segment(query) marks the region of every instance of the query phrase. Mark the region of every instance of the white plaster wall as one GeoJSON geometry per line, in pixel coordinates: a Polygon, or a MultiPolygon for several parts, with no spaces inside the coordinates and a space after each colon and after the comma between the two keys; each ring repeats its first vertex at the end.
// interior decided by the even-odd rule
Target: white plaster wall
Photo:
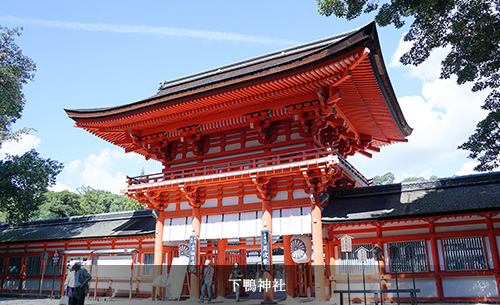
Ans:
{"type": "Polygon", "coordinates": [[[489,270],[490,269],[494,269],[493,262],[493,258],[491,250],[490,241],[489,243],[489,239],[486,235],[484,238],[484,243],[486,254],[488,261],[489,270]]]}
{"type": "MultiPolygon", "coordinates": [[[[434,278],[416,278],[415,281],[416,288],[421,290],[421,292],[417,294],[417,298],[426,298],[437,297],[437,293],[436,286],[434,278]]],[[[413,282],[411,278],[406,278],[404,279],[398,278],[398,287],[401,289],[413,289],[413,282]]],[[[387,284],[388,289],[396,289],[396,283],[395,279],[388,279],[387,284]]],[[[388,294],[388,297],[393,298],[397,297],[397,293],[388,294]]],[[[399,296],[405,297],[409,297],[409,293],[399,296]]]]}
{"type": "Polygon", "coordinates": [[[18,279],[5,279],[4,282],[3,289],[13,289],[17,290],[19,288],[20,280],[18,279]]]}
{"type": "Polygon", "coordinates": [[[437,233],[448,232],[468,231],[481,230],[485,230],[487,229],[486,224],[472,224],[468,225],[449,226],[443,227],[436,227],[435,229],[437,233]]]}
{"type": "Polygon", "coordinates": [[[497,285],[496,284],[495,277],[491,276],[485,276],[483,277],[464,277],[442,278],[443,287],[443,291],[444,297],[498,297],[497,285]]]}
{"type": "Polygon", "coordinates": [[[299,133],[292,133],[290,137],[291,140],[300,139],[302,138],[299,133]]]}
{"type": "Polygon", "coordinates": [[[284,200],[288,200],[288,192],[284,191],[280,191],[282,192],[277,192],[276,196],[274,198],[273,197],[271,201],[277,201],[284,200]]]}
{"type": "Polygon", "coordinates": [[[239,198],[237,196],[233,196],[231,197],[223,197],[222,200],[222,206],[224,206],[237,205],[238,203],[239,198]]]}
{"type": "MultiPolygon", "coordinates": [[[[43,290],[52,290],[52,279],[48,279],[52,276],[48,276],[44,278],[44,281],[42,287],[43,290]]],[[[54,291],[57,292],[59,291],[60,287],[60,280],[58,279],[56,279],[54,283],[54,291]]]]}
{"type": "Polygon", "coordinates": [[[304,198],[308,198],[309,196],[309,194],[306,194],[304,190],[303,189],[299,189],[297,190],[293,190],[293,198],[295,199],[304,198]]]}
{"type": "Polygon", "coordinates": [[[286,141],[286,137],[285,135],[281,135],[279,136],[278,136],[275,142],[282,142],[286,141]]]}
{"type": "Polygon", "coordinates": [[[239,149],[241,148],[241,143],[235,143],[231,144],[225,146],[225,151],[229,151],[239,149]]]}
{"type": "Polygon", "coordinates": [[[251,140],[253,141],[249,141],[245,142],[245,146],[246,148],[251,147],[253,147],[261,145],[258,141],[259,140],[251,140]]]}
{"type": "MultiPolygon", "coordinates": [[[[38,279],[26,279],[23,281],[22,288],[24,290],[39,290],[39,284],[40,280],[38,279]]],[[[44,281],[48,279],[46,278],[45,278],[44,281]]]]}
{"type": "Polygon", "coordinates": [[[209,148],[208,152],[206,153],[209,154],[217,153],[221,152],[221,148],[220,146],[217,146],[209,148]]]}
{"type": "Polygon", "coordinates": [[[258,203],[263,202],[254,194],[250,194],[252,195],[247,195],[243,196],[243,203],[245,204],[254,203],[258,203]]]}
{"type": "Polygon", "coordinates": [[[216,198],[210,198],[212,199],[207,199],[203,205],[200,207],[203,208],[216,207],[218,203],[218,199],[216,198]]]}
{"type": "Polygon", "coordinates": [[[417,229],[395,230],[387,231],[384,230],[382,234],[383,234],[384,237],[393,236],[402,236],[411,235],[426,234],[429,232],[427,228],[419,228],[417,229]]]}
{"type": "MultiPolygon", "coordinates": [[[[363,290],[363,284],[362,279],[360,280],[355,280],[351,278],[349,282],[350,289],[353,290],[363,290]]],[[[378,280],[366,280],[365,285],[366,289],[380,289],[380,284],[379,286],[378,280]]],[[[336,288],[335,290],[347,290],[348,286],[347,281],[337,281],[336,288]]],[[[351,293],[350,295],[351,299],[358,298],[362,300],[363,300],[365,294],[361,293],[351,293]]],[[[347,304],[347,294],[343,294],[344,300],[344,304],[347,304]]],[[[367,294],[367,299],[369,298],[373,298],[373,294],[369,293],[371,294],[367,294]]],[[[337,295],[336,293],[335,297],[339,297],[338,293],[337,295]]],[[[350,304],[353,304],[352,300],[350,304]]]]}
{"type": "Polygon", "coordinates": [[[171,203],[163,210],[166,211],[175,211],[176,207],[176,204],[175,203],[171,203]]]}
{"type": "Polygon", "coordinates": [[[187,210],[192,208],[190,207],[188,202],[184,201],[182,202],[180,202],[180,210],[187,210]]]}

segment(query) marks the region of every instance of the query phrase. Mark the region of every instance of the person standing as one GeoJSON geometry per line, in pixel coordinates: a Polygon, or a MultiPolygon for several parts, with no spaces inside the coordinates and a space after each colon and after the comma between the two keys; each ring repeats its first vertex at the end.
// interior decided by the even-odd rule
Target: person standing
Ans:
{"type": "MultiPolygon", "coordinates": [[[[73,291],[75,287],[75,265],[73,265],[69,271],[64,284],[66,294],[71,302],[71,299],[73,295],[73,291]]],[[[69,269],[69,265],[68,263],[68,267],[69,269]]]]}
{"type": "Polygon", "coordinates": [[[85,297],[89,292],[89,288],[88,284],[92,277],[91,276],[86,269],[81,267],[81,263],[78,262],[74,265],[75,269],[75,288],[73,292],[73,297],[70,301],[70,305],[84,305],[84,301],[85,297]]]}
{"type": "Polygon", "coordinates": [[[230,278],[233,282],[233,286],[235,294],[236,302],[239,302],[240,291],[242,283],[243,272],[238,263],[236,262],[235,262],[231,271],[230,278]]]}
{"type": "Polygon", "coordinates": [[[205,262],[205,264],[202,281],[200,299],[199,303],[204,303],[205,293],[206,291],[208,298],[208,304],[212,303],[211,302],[212,295],[211,288],[213,280],[214,274],[214,267],[210,264],[211,262],[208,258],[205,262]]]}

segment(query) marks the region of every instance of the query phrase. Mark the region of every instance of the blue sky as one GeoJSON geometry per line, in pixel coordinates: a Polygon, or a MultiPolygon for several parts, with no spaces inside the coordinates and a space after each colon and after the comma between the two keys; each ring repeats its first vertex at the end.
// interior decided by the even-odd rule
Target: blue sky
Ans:
{"type": "MultiPolygon", "coordinates": [[[[140,155],[128,154],[106,142],[80,129],[75,128],[63,109],[106,107],[133,102],[156,94],[159,81],[173,79],[348,31],[364,25],[373,19],[373,14],[351,21],[318,15],[316,0],[234,1],[26,1],[2,1],[0,25],[11,27],[24,27],[23,35],[15,40],[23,52],[37,63],[36,80],[25,86],[26,107],[17,127],[32,127],[38,130],[17,143],[4,143],[0,155],[22,153],[30,148],[36,148],[43,157],[55,159],[65,164],[65,169],[58,177],[58,185],[53,190],[72,189],[85,185],[118,193],[124,187],[125,175],[136,176],[144,166],[147,173],[159,172],[161,168],[159,162],[143,160],[140,155]]],[[[456,86],[454,80],[439,80],[439,64],[446,50],[437,50],[427,62],[418,67],[405,67],[400,65],[397,59],[410,46],[401,39],[407,27],[398,30],[390,26],[378,30],[384,58],[393,86],[409,125],[415,129],[408,142],[385,147],[371,159],[361,156],[350,158],[350,162],[369,178],[392,171],[398,180],[410,176],[430,176],[447,177],[457,174],[471,174],[473,165],[466,152],[457,150],[457,146],[465,141],[485,114],[481,109],[486,93],[471,94],[469,86],[456,86]]]]}

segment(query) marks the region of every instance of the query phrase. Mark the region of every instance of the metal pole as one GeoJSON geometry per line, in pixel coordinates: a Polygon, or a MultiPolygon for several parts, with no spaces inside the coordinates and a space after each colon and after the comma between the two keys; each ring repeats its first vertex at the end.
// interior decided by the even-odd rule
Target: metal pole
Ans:
{"type": "Polygon", "coordinates": [[[41,297],[43,286],[44,275],[46,270],[46,264],[47,260],[42,260],[43,265],[42,268],[42,272],[40,284],[39,291],[39,296],[41,297]]]}
{"type": "MultiPolygon", "coordinates": [[[[381,275],[380,262],[381,261],[377,260],[378,268],[379,278],[379,282],[380,290],[382,291],[381,275]]],[[[380,295],[381,305],[383,305],[383,294],[381,291],[380,295]]]]}
{"type": "Polygon", "coordinates": [[[414,269],[413,258],[410,258],[410,261],[412,273],[413,287],[415,290],[416,288],[415,278],[414,269]]]}
{"type": "Polygon", "coordinates": [[[350,305],[351,301],[350,296],[350,280],[349,276],[350,272],[349,255],[348,256],[349,252],[346,252],[347,262],[347,277],[348,293],[348,304],[350,305]]]}
{"type": "Polygon", "coordinates": [[[364,262],[362,262],[362,266],[363,282],[364,298],[364,304],[367,305],[366,298],[366,290],[365,275],[364,262]]]}
{"type": "Polygon", "coordinates": [[[397,274],[397,268],[394,269],[395,275],[396,288],[397,296],[397,303],[398,305],[400,304],[399,293],[398,279],[397,274]]]}
{"type": "Polygon", "coordinates": [[[51,299],[53,299],[54,286],[55,282],[55,275],[56,277],[55,270],[55,266],[53,269],[53,279],[52,286],[51,295],[51,299]]]}

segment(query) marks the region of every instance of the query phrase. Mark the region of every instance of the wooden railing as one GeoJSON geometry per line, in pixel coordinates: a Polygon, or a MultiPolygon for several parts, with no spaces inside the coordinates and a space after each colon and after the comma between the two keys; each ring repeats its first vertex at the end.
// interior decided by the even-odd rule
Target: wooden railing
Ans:
{"type": "MultiPolygon", "coordinates": [[[[317,159],[335,155],[337,154],[330,149],[320,148],[307,150],[290,152],[279,154],[257,157],[249,159],[237,160],[227,162],[204,164],[200,165],[183,167],[178,169],[174,168],[164,172],[133,177],[127,177],[127,182],[129,186],[141,184],[152,183],[177,179],[183,179],[192,177],[207,176],[225,173],[234,172],[259,168],[268,167],[290,163],[317,159]]],[[[336,155],[346,168],[348,168],[362,178],[366,180],[357,170],[340,156],[336,155]]]]}

